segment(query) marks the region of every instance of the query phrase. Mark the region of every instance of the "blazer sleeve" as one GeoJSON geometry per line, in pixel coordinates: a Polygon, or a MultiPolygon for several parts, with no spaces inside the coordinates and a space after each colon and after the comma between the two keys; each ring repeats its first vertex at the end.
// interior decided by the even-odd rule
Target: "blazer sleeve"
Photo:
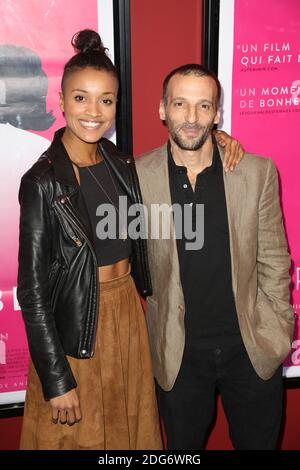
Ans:
{"type": "Polygon", "coordinates": [[[283,223],[279,197],[277,170],[272,160],[268,159],[265,182],[259,203],[258,240],[258,252],[257,256],[258,270],[258,288],[261,289],[271,303],[274,313],[279,316],[279,320],[286,326],[292,340],[294,324],[294,315],[292,307],[290,304],[290,292],[289,287],[291,279],[289,273],[290,264],[291,265],[283,223]]]}
{"type": "Polygon", "coordinates": [[[72,389],[77,385],[62,347],[57,331],[52,306],[51,308],[49,279],[51,242],[50,212],[45,192],[40,181],[26,175],[22,178],[19,192],[20,214],[18,285],[17,292],[17,297],[21,308],[26,330],[31,358],[41,382],[45,399],[49,399],[63,394],[72,389]]]}

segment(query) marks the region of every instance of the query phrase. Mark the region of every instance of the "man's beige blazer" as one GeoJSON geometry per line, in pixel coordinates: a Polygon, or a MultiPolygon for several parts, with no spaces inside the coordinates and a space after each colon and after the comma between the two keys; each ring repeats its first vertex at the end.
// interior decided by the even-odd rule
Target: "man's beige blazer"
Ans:
{"type": "MultiPolygon", "coordinates": [[[[290,263],[279,200],[277,171],[271,159],[245,154],[243,160],[233,172],[224,173],[224,180],[229,226],[233,291],[241,334],[250,359],[258,375],[263,379],[269,379],[290,352],[294,324],[294,315],[289,300],[290,294],[289,290],[290,278],[289,273],[290,263]]],[[[170,390],[173,386],[180,368],[185,342],[185,331],[184,324],[185,308],[173,222],[171,217],[170,239],[148,239],[149,261],[153,287],[153,295],[147,299],[147,310],[146,315],[149,332],[155,378],[163,389],[170,390]]],[[[151,204],[171,204],[168,168],[167,145],[135,159],[144,203],[148,211],[148,231],[159,229],[150,225],[157,222],[150,220],[151,204]]]]}

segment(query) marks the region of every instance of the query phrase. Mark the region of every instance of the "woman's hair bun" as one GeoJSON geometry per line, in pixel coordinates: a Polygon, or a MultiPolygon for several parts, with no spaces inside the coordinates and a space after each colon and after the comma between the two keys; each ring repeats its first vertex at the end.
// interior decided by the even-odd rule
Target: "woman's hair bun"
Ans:
{"type": "Polygon", "coordinates": [[[103,45],[100,35],[95,31],[87,29],[80,31],[73,36],[72,41],[72,45],[77,52],[87,54],[92,52],[96,52],[106,54],[106,49],[103,45]]]}

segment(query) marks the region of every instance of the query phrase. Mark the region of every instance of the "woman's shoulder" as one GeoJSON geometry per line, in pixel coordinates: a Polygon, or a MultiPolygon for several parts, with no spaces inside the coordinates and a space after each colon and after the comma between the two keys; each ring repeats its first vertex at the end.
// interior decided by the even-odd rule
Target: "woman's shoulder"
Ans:
{"type": "Polygon", "coordinates": [[[54,174],[53,169],[53,162],[45,151],[38,159],[26,172],[22,177],[22,180],[29,180],[38,182],[42,183],[53,179],[54,174]]]}

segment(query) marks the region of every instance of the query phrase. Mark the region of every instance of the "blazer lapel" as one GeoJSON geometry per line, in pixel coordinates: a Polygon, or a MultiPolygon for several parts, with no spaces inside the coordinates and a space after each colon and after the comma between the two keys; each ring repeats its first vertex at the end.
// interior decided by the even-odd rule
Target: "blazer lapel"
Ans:
{"type": "Polygon", "coordinates": [[[165,203],[171,205],[171,198],[169,186],[168,156],[167,155],[167,144],[157,150],[157,154],[151,163],[149,170],[151,170],[152,175],[151,182],[149,180],[149,188],[151,191],[151,202],[160,203],[160,204],[165,203]]]}
{"type": "MultiPolygon", "coordinates": [[[[242,229],[243,217],[245,202],[247,199],[247,188],[246,179],[243,171],[238,166],[234,171],[224,172],[224,184],[226,201],[228,218],[229,231],[231,258],[233,292],[236,297],[238,286],[239,256],[239,239],[242,229]]],[[[223,151],[219,146],[219,150],[222,161],[223,159],[223,151]]]]}
{"type": "MultiPolygon", "coordinates": [[[[148,216],[149,225],[148,229],[151,237],[151,230],[155,231],[155,233],[159,233],[159,240],[154,240],[159,247],[160,256],[169,258],[170,262],[178,264],[177,268],[179,276],[179,265],[177,249],[177,245],[175,237],[175,231],[173,217],[171,211],[169,220],[170,224],[170,240],[161,239],[161,222],[158,227],[153,225],[158,223],[158,217],[151,217],[151,205],[156,204],[160,205],[164,204],[171,208],[172,204],[169,183],[168,156],[167,151],[167,144],[158,150],[148,169],[147,176],[143,183],[147,185],[147,200],[151,202],[148,206],[149,218],[148,216]]],[[[148,256],[152,256],[150,252],[148,256]]]]}

